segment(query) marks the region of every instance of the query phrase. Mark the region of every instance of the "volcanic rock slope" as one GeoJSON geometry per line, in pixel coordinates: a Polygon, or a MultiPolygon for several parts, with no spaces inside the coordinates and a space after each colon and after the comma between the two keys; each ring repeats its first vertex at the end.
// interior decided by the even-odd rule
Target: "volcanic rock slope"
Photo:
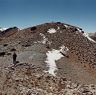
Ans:
{"type": "MultiPolygon", "coordinates": [[[[45,47],[49,49],[49,50],[52,49],[58,49],[62,46],[64,45],[65,46],[69,49],[69,53],[73,54],[77,56],[78,60],[80,60],[81,63],[84,63],[89,64],[95,66],[96,62],[96,42],[87,36],[85,35],[88,35],[82,32],[84,32],[81,28],[73,26],[70,25],[57,22],[58,23],[47,23],[40,25],[32,27],[19,31],[12,36],[4,38],[5,39],[1,41],[1,43],[6,44],[11,43],[11,42],[19,44],[23,46],[23,47],[27,47],[37,43],[45,45],[45,47]],[[50,33],[53,32],[55,33],[50,33]],[[49,32],[47,31],[51,31],[49,32]]],[[[17,50],[19,51],[18,48],[17,50]]],[[[14,48],[14,45],[13,46],[14,48]]]]}
{"type": "Polygon", "coordinates": [[[0,83],[0,87],[1,95],[3,94],[10,95],[74,95],[96,95],[96,86],[95,88],[96,80],[96,74],[95,76],[96,70],[96,42],[88,36],[88,34],[84,32],[81,28],[59,22],[53,23],[47,23],[40,25],[21,30],[15,27],[8,30],[9,29],[0,32],[0,69],[1,73],[0,78],[1,82],[0,83]],[[16,49],[18,64],[15,66],[12,65],[12,52],[16,49]]]}

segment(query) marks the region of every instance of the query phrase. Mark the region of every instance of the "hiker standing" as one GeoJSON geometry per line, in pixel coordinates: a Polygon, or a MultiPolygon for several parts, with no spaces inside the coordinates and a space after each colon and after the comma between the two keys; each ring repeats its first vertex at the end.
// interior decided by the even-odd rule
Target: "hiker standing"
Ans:
{"type": "Polygon", "coordinates": [[[14,51],[13,56],[13,64],[16,65],[16,61],[17,55],[14,51]]]}

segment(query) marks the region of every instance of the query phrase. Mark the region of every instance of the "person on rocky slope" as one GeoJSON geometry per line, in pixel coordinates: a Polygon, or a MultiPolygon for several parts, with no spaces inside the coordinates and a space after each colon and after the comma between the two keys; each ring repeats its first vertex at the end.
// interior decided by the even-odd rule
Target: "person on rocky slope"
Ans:
{"type": "Polygon", "coordinates": [[[13,64],[16,65],[16,61],[17,55],[15,51],[14,50],[13,57],[13,64]]]}

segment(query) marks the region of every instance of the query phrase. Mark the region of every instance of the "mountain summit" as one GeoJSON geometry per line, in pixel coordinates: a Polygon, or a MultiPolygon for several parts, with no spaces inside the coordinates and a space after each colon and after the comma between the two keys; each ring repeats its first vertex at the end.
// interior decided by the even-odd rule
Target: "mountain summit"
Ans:
{"type": "Polygon", "coordinates": [[[83,95],[84,92],[85,94],[86,95],[91,95],[88,93],[96,93],[96,90],[92,90],[92,83],[95,89],[96,79],[96,44],[95,40],[91,38],[88,34],[81,29],[81,28],[67,24],[59,22],[53,22],[51,23],[46,23],[39,25],[20,30],[16,27],[10,28],[1,32],[0,33],[0,65],[1,69],[0,88],[1,92],[6,93],[9,95],[12,95],[17,93],[17,95],[39,95],[35,93],[37,92],[41,95],[64,95],[67,93],[66,95],[73,95],[72,93],[76,93],[75,95],[83,95]],[[12,66],[12,54],[13,50],[16,50],[17,56],[17,60],[18,62],[16,66],[12,66]],[[86,91],[86,85],[88,85],[86,91]]]}

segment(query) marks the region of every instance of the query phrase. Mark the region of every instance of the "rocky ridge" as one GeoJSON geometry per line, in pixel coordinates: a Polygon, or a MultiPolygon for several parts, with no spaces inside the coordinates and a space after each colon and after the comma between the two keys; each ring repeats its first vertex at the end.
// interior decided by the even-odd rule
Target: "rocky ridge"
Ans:
{"type": "Polygon", "coordinates": [[[14,35],[13,35],[2,41],[1,42],[1,43],[5,41],[6,42],[12,42],[12,41],[25,47],[27,47],[31,45],[32,44],[34,44],[34,42],[38,42],[37,43],[41,41],[45,40],[46,37],[45,46],[47,47],[49,46],[51,48],[57,49],[63,45],[69,48],[71,54],[75,53],[75,54],[81,62],[81,63],[85,63],[95,66],[96,62],[96,43],[95,43],[91,41],[85,36],[84,35],[84,31],[80,28],[73,26],[65,24],[58,22],[56,23],[47,23],[40,25],[32,27],[22,30],[18,32],[14,35]],[[58,32],[52,34],[47,32],[49,28],[50,29],[53,28],[58,32]],[[46,36],[45,37],[44,39],[42,35],[46,36]]]}
{"type": "MultiPolygon", "coordinates": [[[[0,89],[1,95],[96,95],[96,85],[94,84],[85,84],[75,83],[65,77],[55,76],[53,76],[46,72],[44,72],[46,69],[45,64],[46,56],[47,58],[46,53],[48,53],[48,51],[52,52],[53,48],[55,50],[60,50],[61,47],[67,47],[63,48],[60,52],[66,59],[70,59],[72,62],[76,63],[76,62],[82,65],[90,70],[95,73],[96,71],[96,67],[95,69],[96,63],[96,45],[95,41],[90,38],[81,28],[66,24],[59,22],[56,23],[47,23],[40,25],[21,30],[15,27],[15,28],[8,29],[4,31],[2,31],[0,38],[0,61],[1,59],[0,65],[0,69],[1,73],[0,78],[0,89]],[[12,53],[15,49],[18,54],[18,64],[15,66],[11,66],[12,60],[11,62],[12,53]],[[68,51],[65,55],[65,52],[64,52],[66,48],[68,48],[68,51]],[[3,32],[3,37],[2,35],[3,32]],[[24,62],[21,61],[23,60],[24,62]]],[[[56,62],[58,62],[57,59],[56,62]]],[[[64,63],[63,61],[62,64],[64,63]]]]}

